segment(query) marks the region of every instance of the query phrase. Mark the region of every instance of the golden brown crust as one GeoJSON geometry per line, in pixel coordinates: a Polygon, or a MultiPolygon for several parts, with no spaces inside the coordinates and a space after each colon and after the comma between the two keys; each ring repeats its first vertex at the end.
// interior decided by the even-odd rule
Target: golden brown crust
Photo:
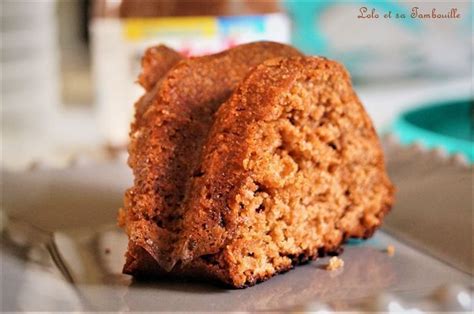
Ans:
{"type": "MultiPolygon", "coordinates": [[[[125,218],[131,240],[124,272],[137,275],[198,276],[220,281],[234,287],[243,287],[254,284],[323,254],[338,251],[345,239],[352,237],[370,237],[392,205],[394,189],[386,175],[382,152],[373,126],[352,88],[349,76],[341,65],[323,58],[291,57],[271,59],[258,66],[246,77],[228,100],[218,109],[215,121],[206,114],[194,116],[178,100],[176,110],[161,106],[163,100],[154,103],[150,110],[166,110],[172,119],[155,118],[147,121],[141,131],[154,133],[140,134],[131,147],[131,164],[136,176],[135,187],[128,192],[125,218]],[[171,161],[181,171],[161,174],[156,171],[159,161],[171,161]],[[174,190],[181,194],[169,204],[160,200],[160,195],[171,196],[174,190]],[[156,158],[160,156],[153,168],[139,162],[140,158],[156,158]],[[191,143],[188,137],[180,138],[185,130],[196,136],[191,143]],[[166,146],[173,147],[173,155],[166,155],[166,146]],[[147,190],[143,188],[150,184],[155,188],[147,190]],[[167,127],[155,128],[165,122],[167,127]]],[[[200,99],[201,103],[191,103],[201,110],[215,110],[226,97],[216,97],[206,102],[191,92],[192,100],[200,99]]],[[[172,76],[166,76],[177,84],[185,79],[172,76]]],[[[197,72],[188,68],[190,76],[197,72]]],[[[172,89],[168,89],[166,95],[170,97],[172,89]]]]}
{"type": "Polygon", "coordinates": [[[139,76],[138,81],[140,85],[144,87],[146,91],[150,91],[161,78],[179,61],[183,59],[182,55],[176,51],[164,45],[160,45],[151,47],[146,50],[141,62],[142,68],[142,72],[139,76]]]}
{"type": "Polygon", "coordinates": [[[137,81],[145,88],[146,92],[135,104],[135,112],[134,121],[131,126],[131,133],[135,132],[140,126],[142,122],[142,117],[144,113],[152,103],[156,96],[161,84],[161,80],[171,68],[184,58],[184,57],[174,50],[164,45],[159,45],[147,49],[142,59],[142,70],[137,81]]]}
{"type": "Polygon", "coordinates": [[[165,269],[170,270],[174,263],[170,258],[169,251],[178,231],[176,226],[183,213],[180,208],[188,180],[193,174],[199,159],[202,146],[213,120],[213,114],[220,104],[226,100],[237,85],[247,74],[250,69],[267,59],[278,56],[294,56],[300,53],[293,48],[282,44],[267,42],[260,42],[240,46],[221,53],[209,56],[185,59],[177,63],[155,87],[153,100],[142,115],[139,123],[132,127],[129,163],[135,175],[135,185],[126,192],[124,209],[120,215],[120,222],[125,228],[132,242],[145,248],[165,269]],[[142,231],[141,224],[154,229],[156,235],[161,234],[159,238],[150,239],[148,234],[142,231]],[[147,242],[154,243],[160,242],[161,245],[148,245],[147,242]]]}

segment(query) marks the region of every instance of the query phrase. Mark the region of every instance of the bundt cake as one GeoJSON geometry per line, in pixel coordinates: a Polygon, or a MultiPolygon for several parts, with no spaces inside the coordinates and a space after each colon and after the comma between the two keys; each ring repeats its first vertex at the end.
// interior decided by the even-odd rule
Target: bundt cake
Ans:
{"type": "Polygon", "coordinates": [[[352,88],[348,72],[339,64],[324,58],[304,56],[289,46],[267,42],[260,42],[240,46],[215,55],[180,60],[160,78],[144,97],[152,98],[140,116],[141,123],[132,125],[129,164],[135,175],[134,186],[126,192],[124,206],[119,213],[119,223],[130,236],[124,272],[139,277],[161,276],[206,278],[216,280],[233,287],[247,287],[326,253],[337,252],[343,242],[350,237],[366,238],[372,235],[392,205],[394,190],[385,171],[383,156],[377,136],[370,120],[352,88]]]}

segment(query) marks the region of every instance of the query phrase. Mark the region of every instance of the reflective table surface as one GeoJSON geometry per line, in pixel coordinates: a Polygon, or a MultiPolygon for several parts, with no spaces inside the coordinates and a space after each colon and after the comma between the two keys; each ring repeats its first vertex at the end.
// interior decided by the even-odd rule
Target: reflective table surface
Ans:
{"type": "Polygon", "coordinates": [[[66,169],[39,168],[26,172],[3,172],[3,205],[1,227],[2,311],[251,311],[274,310],[294,311],[335,310],[405,311],[472,311],[472,249],[466,252],[466,248],[472,247],[472,212],[466,211],[467,202],[473,202],[465,194],[466,174],[469,178],[472,168],[451,158],[413,148],[402,153],[389,147],[388,169],[399,188],[398,202],[383,228],[368,241],[349,241],[340,257],[344,260],[344,267],[334,271],[326,270],[327,258],[320,259],[247,289],[231,290],[206,283],[186,281],[135,282],[130,276],[121,274],[127,238],[115,224],[116,213],[121,204],[123,191],[133,179],[122,157],[106,163],[89,162],[76,164],[66,169]],[[436,189],[450,177],[462,191],[451,203],[431,204],[432,216],[426,219],[426,209],[421,209],[423,199],[436,199],[436,189]],[[435,159],[431,165],[440,171],[412,166],[416,173],[407,168],[416,153],[423,157],[414,158],[423,164],[423,158],[435,159]],[[388,254],[387,248],[390,244],[396,249],[393,255],[388,254]],[[444,218],[442,213],[449,213],[459,218],[444,218]],[[416,182],[421,178],[426,183],[418,186],[416,182]],[[432,225],[440,221],[446,222],[441,226],[432,225]],[[413,197],[415,188],[420,192],[413,197]],[[447,234],[445,230],[455,230],[447,234]]]}

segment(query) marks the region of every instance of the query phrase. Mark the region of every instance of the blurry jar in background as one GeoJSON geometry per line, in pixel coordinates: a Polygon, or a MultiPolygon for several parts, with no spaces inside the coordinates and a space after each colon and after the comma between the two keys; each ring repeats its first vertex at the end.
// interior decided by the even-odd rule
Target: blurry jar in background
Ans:
{"type": "Polygon", "coordinates": [[[156,1],[124,0],[120,1],[96,0],[93,9],[93,18],[90,25],[92,44],[93,70],[96,90],[97,114],[100,127],[107,142],[112,146],[123,146],[127,143],[129,126],[133,115],[133,104],[143,92],[142,88],[135,82],[140,70],[140,61],[143,53],[147,47],[159,44],[165,44],[188,56],[194,56],[218,52],[239,44],[259,40],[269,40],[287,43],[290,41],[290,26],[286,16],[281,12],[277,0],[250,1],[232,0],[225,1],[211,0],[178,0],[156,1]]]}
{"type": "Polygon", "coordinates": [[[4,166],[8,166],[13,163],[18,164],[25,160],[36,158],[45,152],[49,143],[49,139],[54,133],[53,127],[56,121],[60,95],[58,86],[59,64],[59,57],[57,37],[56,0],[45,0],[43,1],[3,1],[1,5],[1,36],[2,40],[1,51],[2,117],[2,154],[4,158],[4,166]]]}

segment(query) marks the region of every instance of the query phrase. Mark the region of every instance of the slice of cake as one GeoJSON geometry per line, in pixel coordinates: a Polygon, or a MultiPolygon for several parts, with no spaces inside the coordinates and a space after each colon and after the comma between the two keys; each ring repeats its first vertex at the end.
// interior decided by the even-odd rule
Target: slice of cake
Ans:
{"type": "Polygon", "coordinates": [[[233,287],[244,287],[263,280],[323,254],[336,251],[348,237],[369,237],[382,222],[383,217],[392,205],[394,190],[385,172],[383,156],[374,128],[352,88],[349,76],[341,65],[323,58],[305,57],[287,46],[277,49],[268,47],[277,44],[262,43],[238,47],[218,55],[181,61],[166,74],[153,103],[143,115],[144,123],[132,136],[130,148],[130,163],[135,175],[135,185],[126,193],[126,202],[119,219],[130,237],[124,272],[138,276],[183,276],[215,279],[233,287]],[[218,64],[215,71],[204,70],[189,64],[198,60],[218,64]],[[260,50],[260,60],[241,56],[251,48],[260,50]],[[175,76],[172,72],[185,68],[186,76],[175,76]],[[225,92],[215,88],[224,81],[228,82],[225,92]],[[242,61],[247,59],[246,68],[242,69],[242,61]],[[231,57],[233,52],[242,58],[231,57]]]}
{"type": "Polygon", "coordinates": [[[185,59],[174,63],[175,58],[162,58],[162,54],[151,53],[149,59],[165,59],[166,64],[175,64],[164,76],[147,74],[154,69],[145,65],[157,63],[145,61],[142,77],[148,77],[147,82],[148,91],[136,104],[135,121],[132,126],[129,148],[129,164],[135,176],[134,186],[126,192],[124,206],[119,215],[119,222],[125,229],[130,239],[125,272],[137,274],[148,268],[148,263],[144,263],[145,258],[138,255],[145,252],[152,255],[155,261],[152,266],[152,272],[159,272],[161,268],[169,270],[171,262],[165,261],[171,258],[172,244],[179,232],[175,227],[182,217],[181,205],[189,178],[194,175],[193,170],[200,157],[202,147],[214,119],[213,115],[218,108],[231,94],[236,87],[252,68],[270,58],[301,55],[295,48],[281,44],[269,42],[260,42],[240,46],[215,55],[185,59]],[[160,238],[160,244],[150,242],[149,237],[160,238]]]}

